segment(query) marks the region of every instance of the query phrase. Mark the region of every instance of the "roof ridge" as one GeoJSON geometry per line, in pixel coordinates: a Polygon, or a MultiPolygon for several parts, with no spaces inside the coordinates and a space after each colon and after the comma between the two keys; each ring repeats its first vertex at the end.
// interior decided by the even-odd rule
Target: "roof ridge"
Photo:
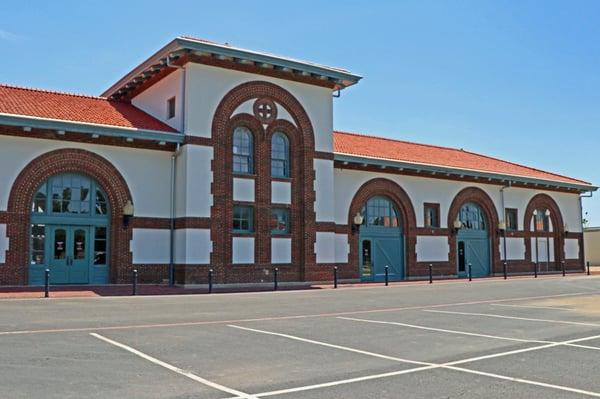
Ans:
{"type": "Polygon", "coordinates": [[[5,88],[36,92],[61,95],[98,100],[108,101],[115,102],[120,102],[118,101],[112,100],[105,97],[85,94],[70,92],[55,90],[37,88],[12,84],[4,83],[0,83],[0,87],[5,87],[5,88]]]}
{"type": "MultiPolygon", "coordinates": [[[[387,137],[379,136],[370,134],[366,134],[355,132],[342,131],[338,130],[334,130],[334,133],[338,133],[357,136],[362,137],[367,137],[389,141],[395,142],[399,142],[408,144],[424,146],[434,148],[449,150],[462,152],[466,152],[464,149],[460,148],[423,143],[405,140],[400,140],[387,137]]],[[[475,152],[471,154],[476,154],[475,152]]]]}

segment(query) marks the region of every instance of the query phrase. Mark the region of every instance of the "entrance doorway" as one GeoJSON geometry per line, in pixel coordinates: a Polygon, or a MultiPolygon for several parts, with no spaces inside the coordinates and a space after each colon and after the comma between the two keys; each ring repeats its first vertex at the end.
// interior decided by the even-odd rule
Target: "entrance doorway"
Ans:
{"type": "Polygon", "coordinates": [[[457,235],[457,273],[459,277],[467,277],[469,264],[471,265],[472,277],[481,277],[490,275],[491,271],[490,246],[489,233],[488,229],[489,225],[481,208],[476,203],[466,203],[461,208],[458,217],[462,225],[457,235]]]}
{"type": "Polygon", "coordinates": [[[368,200],[366,205],[362,208],[363,222],[360,228],[360,275],[362,281],[382,281],[385,277],[385,267],[388,266],[389,280],[400,280],[404,278],[404,243],[400,218],[396,208],[388,198],[377,196],[368,200]]]}
{"type": "Polygon", "coordinates": [[[104,191],[90,178],[77,174],[60,174],[52,177],[39,187],[32,202],[31,225],[29,279],[29,285],[41,285],[44,281],[45,270],[50,269],[50,284],[106,284],[108,280],[108,249],[109,205],[104,191]]]}

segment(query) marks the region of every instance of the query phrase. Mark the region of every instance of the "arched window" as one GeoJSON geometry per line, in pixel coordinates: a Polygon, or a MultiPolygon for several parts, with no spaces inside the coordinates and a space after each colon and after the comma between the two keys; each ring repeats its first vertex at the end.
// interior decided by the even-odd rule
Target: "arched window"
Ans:
{"type": "Polygon", "coordinates": [[[477,204],[473,203],[465,203],[461,208],[459,214],[459,219],[462,224],[462,229],[469,230],[486,230],[486,220],[482,210],[477,204]]]}
{"type": "Polygon", "coordinates": [[[290,177],[289,156],[289,142],[287,137],[283,133],[277,132],[273,134],[271,142],[271,173],[273,177],[290,177]]]}
{"type": "Polygon", "coordinates": [[[550,232],[550,211],[547,209],[535,209],[533,216],[534,226],[534,230],[537,231],[550,232]]]}
{"type": "Polygon", "coordinates": [[[396,227],[400,226],[397,210],[391,201],[387,197],[376,196],[368,200],[366,206],[362,208],[363,221],[363,225],[371,226],[390,227],[396,227]]]}
{"type": "Polygon", "coordinates": [[[235,127],[233,134],[233,172],[236,173],[251,174],[254,172],[253,167],[253,152],[254,154],[253,137],[252,133],[247,127],[235,127]]]}

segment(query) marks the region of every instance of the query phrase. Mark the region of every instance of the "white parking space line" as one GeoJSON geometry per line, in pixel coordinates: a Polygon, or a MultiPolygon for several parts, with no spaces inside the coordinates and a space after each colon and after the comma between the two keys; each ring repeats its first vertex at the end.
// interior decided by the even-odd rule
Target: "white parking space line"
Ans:
{"type": "Polygon", "coordinates": [[[360,322],[379,324],[395,325],[410,328],[453,334],[471,336],[494,339],[530,343],[550,343],[549,341],[533,340],[515,338],[483,334],[437,328],[430,327],[396,322],[381,321],[375,320],[364,319],[344,317],[336,317],[339,319],[360,322]]]}
{"type": "Polygon", "coordinates": [[[309,318],[328,317],[362,314],[393,312],[409,310],[419,310],[453,306],[473,305],[517,301],[552,298],[589,295],[593,293],[600,293],[600,291],[588,292],[590,291],[561,294],[510,298],[438,304],[375,309],[338,312],[282,316],[262,317],[242,319],[194,321],[182,322],[128,325],[106,326],[76,327],[74,328],[54,328],[31,330],[22,330],[0,331],[0,336],[9,335],[42,334],[49,333],[89,332],[151,328],[187,327],[203,325],[224,324],[278,320],[289,320],[309,318]]]}
{"type": "Polygon", "coordinates": [[[424,312],[440,313],[447,314],[453,314],[471,316],[475,316],[495,318],[509,319],[538,322],[552,323],[574,325],[592,327],[600,327],[600,324],[596,323],[583,322],[579,322],[560,320],[547,319],[531,318],[512,316],[501,315],[497,314],[480,313],[464,312],[453,311],[433,310],[425,309],[424,312]]]}
{"type": "Polygon", "coordinates": [[[238,398],[251,399],[256,399],[257,397],[216,383],[202,378],[191,372],[183,370],[177,367],[146,354],[136,349],[108,338],[96,333],[90,333],[90,335],[98,339],[127,351],[135,355],[152,363],[167,369],[173,372],[186,377],[192,380],[218,390],[234,395],[238,398]]]}
{"type": "Polygon", "coordinates": [[[491,306],[508,307],[522,308],[543,309],[557,310],[564,311],[573,311],[573,309],[561,307],[543,306],[527,305],[505,304],[496,303],[492,303],[491,306]]]}
{"type": "Polygon", "coordinates": [[[254,394],[254,396],[259,397],[279,395],[290,393],[339,385],[362,381],[369,379],[383,378],[391,376],[411,373],[440,368],[453,370],[471,374],[484,375],[488,377],[527,384],[569,392],[577,393],[594,397],[600,397],[600,393],[582,390],[575,388],[513,377],[498,374],[488,373],[456,366],[460,364],[469,363],[477,361],[545,349],[562,345],[596,339],[600,338],[600,335],[581,338],[538,346],[481,356],[440,364],[423,362],[397,358],[385,355],[313,340],[291,335],[233,325],[228,325],[231,327],[248,331],[287,338],[294,340],[333,348],[390,360],[399,359],[395,361],[428,365],[425,367],[420,367],[394,372],[344,380],[335,381],[327,383],[254,394]]]}

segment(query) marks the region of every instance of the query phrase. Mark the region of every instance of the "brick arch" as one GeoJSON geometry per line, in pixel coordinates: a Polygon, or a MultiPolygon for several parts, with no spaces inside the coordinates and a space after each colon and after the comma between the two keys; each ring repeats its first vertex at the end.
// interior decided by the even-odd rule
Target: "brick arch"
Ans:
{"type": "MultiPolygon", "coordinates": [[[[402,220],[402,228],[405,241],[405,278],[409,277],[411,272],[416,265],[416,216],[412,202],[407,194],[402,187],[393,181],[385,178],[374,178],[364,183],[355,193],[348,211],[348,226],[352,226],[354,217],[358,211],[359,212],[369,199],[375,196],[384,196],[390,199],[396,206],[402,220]]],[[[359,234],[350,234],[349,238],[350,244],[349,263],[355,272],[358,273],[359,267],[359,234]]]]}
{"type": "Polygon", "coordinates": [[[305,271],[315,267],[314,243],[316,238],[316,225],[314,208],[315,196],[313,182],[315,177],[313,161],[315,155],[314,132],[309,116],[298,100],[288,91],[272,83],[261,81],[251,81],[235,87],[225,95],[217,107],[212,121],[212,132],[214,155],[212,166],[214,181],[212,186],[213,200],[211,215],[215,227],[211,231],[213,250],[211,256],[211,264],[215,270],[217,282],[230,282],[259,281],[265,278],[265,269],[271,269],[271,235],[267,225],[270,218],[272,180],[270,168],[270,138],[275,128],[281,129],[288,137],[290,144],[292,203],[290,208],[292,231],[292,264],[280,266],[280,278],[290,280],[305,280],[305,271]],[[255,181],[255,255],[255,264],[232,268],[232,235],[231,226],[233,206],[233,183],[231,141],[231,133],[238,123],[246,124],[255,133],[255,175],[247,176],[255,181]],[[279,119],[269,122],[265,127],[254,115],[234,113],[242,103],[255,99],[267,99],[284,108],[293,120],[295,124],[279,119]]]}
{"type": "Polygon", "coordinates": [[[28,280],[29,233],[31,205],[33,197],[38,187],[52,176],[63,173],[77,173],[85,175],[93,179],[100,185],[107,195],[110,206],[110,278],[111,282],[120,282],[125,281],[129,278],[131,265],[131,255],[129,247],[131,236],[131,230],[123,228],[121,218],[123,207],[129,199],[133,200],[129,189],[125,180],[118,170],[106,159],[94,153],[80,149],[59,149],[41,155],[29,162],[16,178],[9,195],[7,233],[10,243],[6,258],[6,264],[0,275],[0,284],[26,284],[28,280]]]}
{"type": "MultiPolygon", "coordinates": [[[[449,231],[453,232],[453,224],[458,216],[461,207],[466,203],[471,202],[480,206],[486,217],[488,225],[488,232],[491,245],[490,251],[491,259],[491,273],[499,273],[502,269],[499,246],[500,240],[497,230],[499,219],[497,210],[492,200],[486,192],[479,188],[475,187],[467,187],[459,192],[454,198],[449,208],[447,224],[449,231]]],[[[450,234],[449,240],[450,250],[450,265],[455,266],[457,261],[456,255],[456,234],[450,234]]]]}
{"type": "Polygon", "coordinates": [[[564,248],[564,221],[559,207],[553,198],[546,194],[540,193],[531,198],[526,208],[523,221],[524,223],[523,228],[526,237],[525,244],[525,253],[526,261],[531,261],[532,249],[531,238],[536,236],[545,237],[549,236],[554,238],[554,249],[555,269],[559,270],[560,261],[565,259],[564,248]],[[549,233],[543,232],[536,232],[531,230],[531,223],[533,216],[534,209],[550,209],[550,218],[552,222],[553,231],[549,233]]]}

